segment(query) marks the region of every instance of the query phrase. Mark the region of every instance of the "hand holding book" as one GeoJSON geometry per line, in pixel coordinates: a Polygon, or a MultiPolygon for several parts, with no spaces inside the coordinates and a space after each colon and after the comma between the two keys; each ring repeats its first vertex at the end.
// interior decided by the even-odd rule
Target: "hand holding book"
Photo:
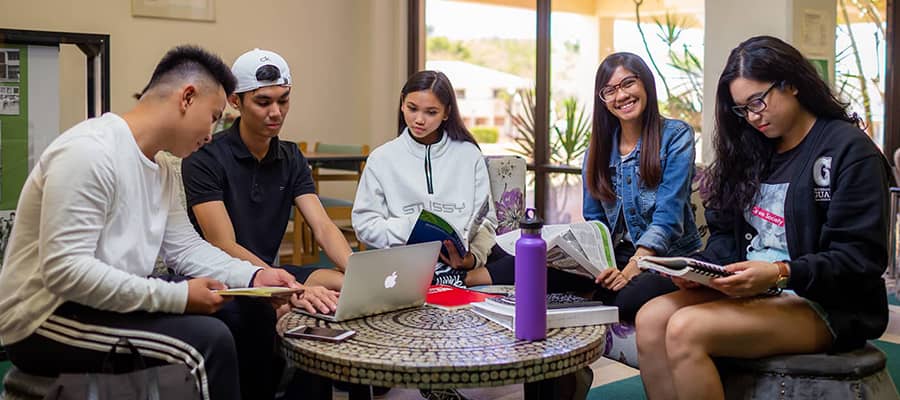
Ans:
{"type": "Polygon", "coordinates": [[[710,282],[712,287],[732,297],[749,297],[765,293],[770,294],[778,293],[779,289],[772,289],[779,276],[779,270],[778,266],[770,262],[764,261],[744,261],[739,263],[730,264],[724,267],[731,275],[724,277],[714,279],[710,282]]]}
{"type": "MultiPolygon", "coordinates": [[[[686,257],[666,257],[646,256],[639,259],[638,264],[641,269],[652,269],[672,277],[707,286],[720,291],[730,296],[743,297],[765,294],[776,294],[781,291],[772,287],[778,275],[778,268],[771,263],[759,261],[748,261],[722,266],[686,257]],[[773,279],[772,272],[775,274],[773,279]]],[[[675,280],[676,284],[683,288],[697,287],[675,280]]]]}

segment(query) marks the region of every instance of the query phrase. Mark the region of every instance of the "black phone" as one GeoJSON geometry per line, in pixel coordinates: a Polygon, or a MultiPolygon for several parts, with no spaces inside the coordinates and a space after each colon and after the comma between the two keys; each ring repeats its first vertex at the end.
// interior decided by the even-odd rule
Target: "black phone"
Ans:
{"type": "Polygon", "coordinates": [[[288,337],[301,338],[334,342],[341,342],[353,336],[356,332],[352,330],[335,329],[323,327],[299,326],[285,332],[285,336],[288,337]]]}

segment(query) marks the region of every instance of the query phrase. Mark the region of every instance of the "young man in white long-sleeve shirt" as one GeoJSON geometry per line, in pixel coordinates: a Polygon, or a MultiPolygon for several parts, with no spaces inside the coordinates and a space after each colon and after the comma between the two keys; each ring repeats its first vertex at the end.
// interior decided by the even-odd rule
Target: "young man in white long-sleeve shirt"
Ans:
{"type": "MultiPolygon", "coordinates": [[[[275,323],[270,304],[251,301],[226,302],[214,289],[251,286],[301,286],[286,271],[259,267],[233,258],[199,238],[190,223],[176,193],[177,176],[154,158],[162,149],[184,158],[210,140],[211,125],[222,115],[226,96],[234,90],[235,78],[218,57],[196,47],[182,46],[169,51],[157,66],[136,107],[120,116],[111,113],[79,123],[50,144],[25,182],[16,213],[17,217],[0,277],[0,338],[13,364],[25,372],[39,375],[99,371],[103,357],[120,337],[128,337],[150,365],[183,362],[193,371],[204,398],[235,399],[250,392],[248,386],[259,385],[255,398],[264,398],[275,377],[266,377],[267,365],[253,365],[238,372],[238,362],[252,362],[254,353],[271,354],[274,339],[271,326],[261,325],[275,323]],[[193,278],[178,282],[149,278],[158,255],[179,274],[193,278]]],[[[306,299],[324,308],[335,302],[335,293],[319,288],[305,290],[306,299]]]]}

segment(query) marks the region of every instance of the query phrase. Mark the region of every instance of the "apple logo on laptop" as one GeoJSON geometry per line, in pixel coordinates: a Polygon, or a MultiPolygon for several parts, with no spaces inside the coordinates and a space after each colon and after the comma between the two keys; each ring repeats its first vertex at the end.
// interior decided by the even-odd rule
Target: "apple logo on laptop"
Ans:
{"type": "Polygon", "coordinates": [[[384,281],[384,287],[387,289],[392,288],[397,285],[396,284],[397,276],[398,276],[396,271],[395,270],[392,274],[387,276],[384,281]]]}

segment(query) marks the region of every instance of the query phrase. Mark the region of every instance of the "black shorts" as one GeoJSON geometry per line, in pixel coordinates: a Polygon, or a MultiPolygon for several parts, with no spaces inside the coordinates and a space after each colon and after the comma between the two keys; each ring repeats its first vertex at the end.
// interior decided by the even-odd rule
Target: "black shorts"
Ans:
{"type": "Polygon", "coordinates": [[[308,266],[286,265],[282,265],[280,266],[275,266],[275,268],[281,268],[292,274],[298,282],[302,284],[306,282],[311,274],[317,270],[326,269],[332,269],[324,266],[308,266]]]}

